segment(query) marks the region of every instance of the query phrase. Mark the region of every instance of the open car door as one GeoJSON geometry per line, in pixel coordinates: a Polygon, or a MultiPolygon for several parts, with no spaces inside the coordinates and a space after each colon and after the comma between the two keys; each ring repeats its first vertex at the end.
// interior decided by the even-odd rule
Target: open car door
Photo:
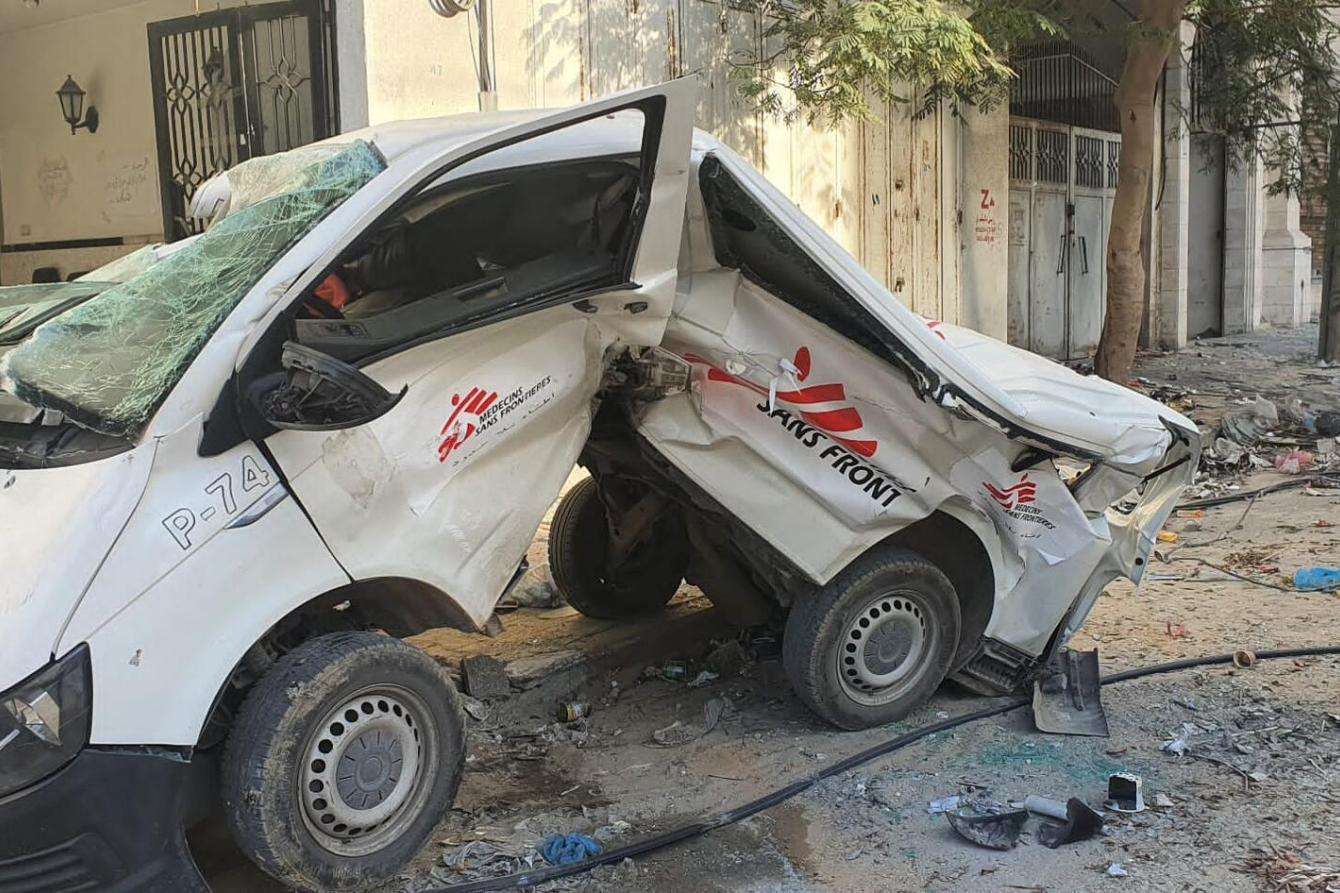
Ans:
{"type": "MultiPolygon", "coordinates": [[[[689,160],[696,83],[687,79],[603,99],[504,128],[419,160],[413,176],[403,177],[372,225],[352,236],[333,270],[368,264],[391,238],[419,253],[396,256],[397,266],[446,267],[445,254],[470,244],[471,282],[362,313],[354,302],[339,319],[295,318],[284,362],[290,397],[354,381],[380,389],[384,399],[366,419],[310,419],[292,402],[273,411],[294,415],[264,442],[336,558],[354,579],[400,578],[428,584],[457,603],[475,625],[484,625],[520,564],[543,516],[570,474],[589,432],[596,394],[607,363],[621,348],[658,345],[673,305],[689,160]]],[[[296,302],[312,300],[311,287],[296,302]]]]}

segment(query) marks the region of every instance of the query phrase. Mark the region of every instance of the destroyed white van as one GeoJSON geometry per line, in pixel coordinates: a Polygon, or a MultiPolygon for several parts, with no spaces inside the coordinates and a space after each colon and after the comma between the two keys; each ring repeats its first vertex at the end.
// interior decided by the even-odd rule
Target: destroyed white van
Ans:
{"type": "Polygon", "coordinates": [[[572,604],[593,617],[622,617],[658,610],[687,579],[738,623],[785,622],[784,663],[800,698],[822,717],[847,729],[890,721],[924,700],[948,674],[981,691],[1011,691],[1042,679],[1109,580],[1140,577],[1157,532],[1197,465],[1197,426],[1159,403],[960,328],[914,316],[744,161],[708,135],[693,135],[694,84],[679,81],[553,113],[488,114],[383,125],[239,166],[201,190],[194,209],[209,229],[176,245],[143,250],[76,283],[0,289],[0,890],[198,888],[181,828],[220,802],[241,849],[268,873],[299,889],[362,889],[391,877],[424,842],[453,799],[465,758],[462,712],[445,671],[400,638],[436,626],[487,631],[543,517],[578,462],[592,475],[564,497],[551,526],[552,573],[572,604]]]}

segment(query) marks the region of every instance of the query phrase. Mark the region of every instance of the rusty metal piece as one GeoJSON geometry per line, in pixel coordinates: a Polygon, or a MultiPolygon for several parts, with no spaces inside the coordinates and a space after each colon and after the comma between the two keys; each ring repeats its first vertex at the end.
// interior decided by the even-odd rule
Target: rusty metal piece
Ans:
{"type": "Polygon", "coordinates": [[[974,801],[945,814],[949,823],[959,835],[980,846],[1000,850],[1009,850],[1015,846],[1029,815],[1026,809],[1012,809],[1002,804],[989,801],[974,801]]]}

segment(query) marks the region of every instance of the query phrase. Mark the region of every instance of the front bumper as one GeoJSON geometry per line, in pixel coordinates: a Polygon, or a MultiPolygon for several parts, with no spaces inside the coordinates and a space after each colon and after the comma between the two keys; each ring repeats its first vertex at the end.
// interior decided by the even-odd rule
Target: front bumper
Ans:
{"type": "Polygon", "coordinates": [[[138,748],[88,748],[64,768],[41,782],[0,800],[0,893],[39,893],[75,890],[134,891],[208,891],[186,847],[182,825],[203,800],[192,763],[179,754],[138,748]]]}

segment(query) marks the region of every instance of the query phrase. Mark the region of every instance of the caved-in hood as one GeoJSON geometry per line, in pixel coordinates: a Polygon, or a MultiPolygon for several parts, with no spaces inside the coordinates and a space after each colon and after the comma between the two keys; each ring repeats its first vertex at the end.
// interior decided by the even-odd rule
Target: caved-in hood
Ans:
{"type": "Polygon", "coordinates": [[[69,616],[129,518],[146,485],[154,450],[152,442],[101,461],[55,468],[24,470],[0,469],[0,595],[0,690],[7,688],[46,664],[69,616]]]}
{"type": "Polygon", "coordinates": [[[1196,433],[1196,424],[1160,402],[1096,376],[1083,376],[1063,365],[960,326],[934,322],[931,327],[968,362],[980,370],[980,376],[1010,396],[1017,406],[1017,422],[1062,442],[1085,448],[1117,466],[1140,467],[1161,460],[1172,439],[1164,421],[1196,433]]]}

